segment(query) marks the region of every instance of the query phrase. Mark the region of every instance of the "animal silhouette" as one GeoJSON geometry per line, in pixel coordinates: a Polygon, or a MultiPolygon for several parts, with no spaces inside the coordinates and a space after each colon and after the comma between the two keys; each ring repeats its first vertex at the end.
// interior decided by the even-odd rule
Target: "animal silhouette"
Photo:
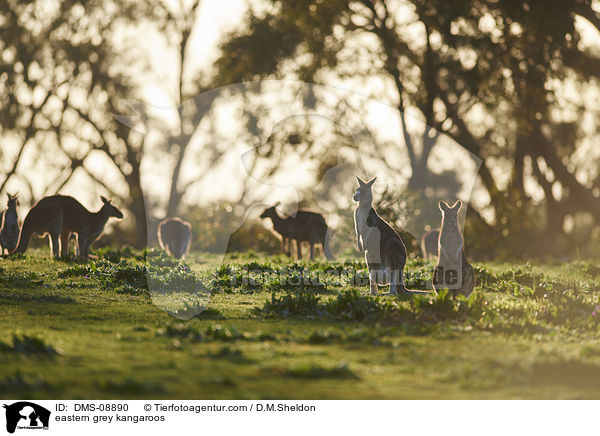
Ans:
{"type": "Polygon", "coordinates": [[[424,259],[434,258],[438,256],[438,246],[440,231],[439,229],[435,229],[425,233],[422,238],[421,245],[422,254],[424,259]]]}
{"type": "Polygon", "coordinates": [[[42,198],[29,211],[23,223],[18,245],[12,253],[24,253],[27,249],[33,233],[42,234],[48,233],[50,237],[51,256],[58,258],[59,254],[68,255],[68,245],[71,234],[76,233],[79,254],[85,261],[89,258],[90,245],[100,237],[109,218],[114,217],[118,219],[123,218],[123,214],[108,199],[101,197],[103,207],[97,212],[90,212],[78,201],[71,196],[56,195],[42,198]]]}
{"type": "Polygon", "coordinates": [[[404,283],[404,267],[406,263],[406,249],[402,240],[396,231],[378,215],[372,205],[372,186],[377,178],[366,182],[357,177],[359,185],[353,198],[358,204],[354,216],[358,249],[364,252],[369,274],[370,290],[372,295],[378,295],[378,285],[390,284],[390,294],[395,295],[399,294],[404,295],[423,294],[427,291],[408,290],[404,283]]]}
{"type": "Polygon", "coordinates": [[[158,238],[160,247],[176,258],[184,258],[189,251],[191,242],[191,225],[187,222],[177,217],[172,217],[162,220],[158,227],[158,238]]]}
{"type": "Polygon", "coordinates": [[[48,429],[51,412],[43,407],[31,402],[22,401],[8,405],[4,405],[6,418],[6,426],[7,432],[11,434],[14,433],[19,422],[23,420],[21,426],[26,426],[44,428],[48,429]]]}
{"type": "Polygon", "coordinates": [[[462,207],[462,202],[458,201],[451,207],[443,201],[439,203],[439,207],[442,213],[442,224],[439,238],[438,259],[433,275],[433,286],[436,291],[445,288],[449,289],[453,297],[457,294],[461,294],[467,297],[471,294],[475,286],[475,277],[473,268],[467,261],[464,251],[464,239],[459,227],[458,219],[458,215],[462,207]]]}
{"type": "Polygon", "coordinates": [[[14,250],[18,242],[20,232],[19,228],[17,208],[18,204],[17,195],[8,194],[8,199],[7,208],[0,216],[0,255],[7,254],[14,250]]]}
{"type": "Polygon", "coordinates": [[[315,212],[299,209],[294,216],[279,216],[276,210],[277,204],[264,210],[260,217],[264,219],[271,218],[275,232],[282,236],[282,250],[289,256],[291,252],[291,240],[295,240],[296,244],[298,260],[302,258],[302,242],[308,242],[310,246],[310,259],[314,259],[314,249],[315,245],[320,245],[325,257],[330,260],[334,258],[329,247],[327,235],[328,231],[328,227],[324,218],[321,214],[315,212]]]}

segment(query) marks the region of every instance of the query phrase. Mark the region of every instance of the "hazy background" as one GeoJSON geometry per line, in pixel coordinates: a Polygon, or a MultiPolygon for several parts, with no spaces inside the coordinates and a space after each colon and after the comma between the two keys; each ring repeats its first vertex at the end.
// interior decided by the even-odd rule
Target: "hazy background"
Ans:
{"type": "Polygon", "coordinates": [[[184,1],[116,2],[104,0],[90,1],[3,1],[0,19],[0,194],[19,192],[21,218],[38,198],[58,192],[76,197],[91,210],[100,208],[99,194],[112,196],[128,213],[103,242],[145,245],[147,231],[153,236],[155,223],[166,216],[180,215],[194,224],[194,248],[219,252],[223,238],[234,232],[229,249],[276,250],[277,242],[256,218],[264,206],[281,200],[283,213],[305,206],[323,212],[335,230],[335,251],[351,253],[353,175],[378,176],[375,199],[383,216],[405,231],[408,246],[426,230],[439,225],[438,200],[469,202],[465,226],[466,247],[473,258],[520,259],[596,256],[600,253],[600,148],[598,142],[600,8],[597,2],[568,0],[491,2],[459,0],[455,2],[399,0],[345,1],[184,1]]]}

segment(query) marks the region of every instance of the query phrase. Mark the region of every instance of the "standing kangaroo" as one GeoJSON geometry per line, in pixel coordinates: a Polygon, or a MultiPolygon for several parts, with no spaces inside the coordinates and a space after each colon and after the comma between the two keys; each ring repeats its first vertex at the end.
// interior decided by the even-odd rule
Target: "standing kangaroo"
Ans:
{"type": "Polygon", "coordinates": [[[468,297],[472,292],[475,286],[475,277],[473,268],[467,261],[464,251],[464,239],[459,228],[458,219],[458,215],[462,207],[462,202],[458,201],[451,207],[443,201],[439,203],[439,207],[442,213],[442,224],[439,238],[438,251],[438,261],[433,274],[433,286],[436,291],[444,288],[448,288],[454,297],[457,293],[468,297]]]}
{"type": "Polygon", "coordinates": [[[310,259],[314,258],[314,246],[317,244],[321,245],[324,256],[330,260],[334,258],[329,247],[327,237],[328,227],[324,218],[321,214],[315,212],[304,210],[298,210],[294,217],[288,216],[280,217],[275,209],[278,204],[266,209],[260,216],[262,218],[271,218],[274,230],[282,236],[282,250],[289,256],[291,252],[291,240],[295,238],[296,242],[298,259],[302,258],[302,253],[301,242],[308,242],[310,245],[310,259]]]}
{"type": "Polygon", "coordinates": [[[75,199],[69,196],[55,195],[42,198],[29,211],[23,223],[18,246],[13,252],[22,253],[26,251],[33,233],[43,234],[49,232],[51,253],[52,257],[59,258],[59,253],[64,256],[68,255],[68,245],[71,233],[76,233],[79,251],[79,255],[84,259],[88,260],[90,246],[102,233],[106,223],[110,217],[123,218],[123,214],[108,199],[101,197],[103,204],[102,208],[97,212],[91,212],[75,199]]]}
{"type": "Polygon", "coordinates": [[[438,256],[438,246],[439,242],[440,230],[438,229],[434,229],[424,234],[422,238],[421,245],[422,254],[424,259],[434,258],[438,256]]]}
{"type": "Polygon", "coordinates": [[[18,216],[16,208],[18,204],[17,195],[8,194],[8,198],[7,209],[0,216],[0,255],[3,255],[5,250],[9,253],[14,250],[17,245],[20,231],[19,232],[18,216]]]}
{"type": "Polygon", "coordinates": [[[359,251],[364,251],[369,274],[370,290],[372,295],[378,295],[378,285],[390,284],[390,294],[395,295],[399,294],[404,295],[423,294],[428,292],[409,290],[405,287],[403,271],[407,258],[405,245],[396,231],[377,214],[372,205],[372,186],[376,178],[366,182],[357,177],[359,185],[353,198],[358,204],[354,215],[357,243],[359,251]]]}
{"type": "Polygon", "coordinates": [[[276,203],[275,205],[264,210],[260,216],[263,219],[270,218],[272,222],[274,232],[281,236],[281,246],[282,250],[286,255],[291,256],[291,243],[290,239],[292,232],[292,224],[291,217],[287,217],[283,218],[278,215],[276,208],[280,203],[276,203]]]}
{"type": "Polygon", "coordinates": [[[191,226],[188,222],[176,217],[163,219],[158,227],[158,238],[160,246],[163,250],[165,250],[174,257],[179,259],[185,257],[189,250],[191,241],[191,226]]]}

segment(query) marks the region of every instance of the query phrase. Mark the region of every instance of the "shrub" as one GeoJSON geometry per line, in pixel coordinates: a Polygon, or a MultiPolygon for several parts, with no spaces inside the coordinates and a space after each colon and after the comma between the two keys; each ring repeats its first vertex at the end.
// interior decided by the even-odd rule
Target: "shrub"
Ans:
{"type": "Polygon", "coordinates": [[[374,318],[386,312],[392,306],[381,303],[378,297],[361,295],[360,291],[354,289],[348,292],[338,293],[335,299],[327,303],[326,310],[331,314],[341,319],[354,320],[362,320],[374,318]]]}
{"type": "Polygon", "coordinates": [[[298,316],[314,317],[324,315],[324,307],[319,304],[320,297],[310,292],[294,292],[278,297],[272,292],[271,299],[266,301],[262,309],[258,309],[258,313],[268,316],[279,316],[283,317],[298,316]]]}
{"type": "Polygon", "coordinates": [[[30,272],[9,273],[4,270],[0,268],[0,280],[4,288],[34,288],[39,287],[45,285],[41,274],[30,272]]]}

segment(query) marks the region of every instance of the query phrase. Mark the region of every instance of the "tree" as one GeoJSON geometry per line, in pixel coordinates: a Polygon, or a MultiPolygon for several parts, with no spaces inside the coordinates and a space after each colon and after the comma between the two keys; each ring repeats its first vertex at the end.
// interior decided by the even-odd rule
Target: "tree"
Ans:
{"type": "Polygon", "coordinates": [[[576,175],[580,170],[574,159],[585,134],[576,108],[565,112],[566,101],[556,91],[567,82],[577,82],[580,97],[597,75],[598,58],[582,48],[580,32],[576,24],[577,17],[583,17],[598,29],[600,20],[590,1],[579,0],[538,2],[520,1],[503,2],[471,0],[352,0],[289,2],[271,0],[268,8],[249,12],[242,25],[221,43],[222,55],[217,64],[219,74],[233,82],[260,77],[295,77],[305,81],[327,81],[333,78],[350,78],[359,84],[377,80],[386,85],[383,96],[396,105],[412,172],[407,187],[417,191],[428,184],[433,170],[428,162],[441,134],[448,135],[473,154],[484,158],[478,176],[487,193],[488,201],[477,208],[470,205],[471,216],[502,242],[511,241],[513,255],[532,254],[542,240],[543,234],[532,232],[524,223],[534,220],[532,227],[544,229],[545,237],[564,235],[565,217],[578,211],[590,212],[600,223],[598,174],[590,174],[587,181],[576,175]],[[546,207],[546,218],[541,220],[530,212],[540,200],[535,200],[530,188],[537,183],[546,207]],[[406,113],[417,113],[425,127],[417,137],[408,133],[406,113]],[[491,220],[482,217],[484,211],[491,212],[491,220]],[[507,171],[510,175],[507,183],[501,175],[507,171]],[[532,242],[524,245],[523,236],[532,242]]]}
{"type": "Polygon", "coordinates": [[[121,38],[128,29],[154,22],[158,23],[166,17],[156,13],[155,2],[96,0],[83,2],[75,0],[55,1],[18,1],[4,0],[0,9],[0,50],[2,61],[0,68],[0,88],[2,92],[0,103],[1,132],[4,144],[0,153],[6,165],[0,180],[0,192],[12,180],[28,187],[31,203],[45,194],[58,192],[75,179],[81,184],[87,183],[91,190],[99,190],[120,198],[135,220],[135,243],[145,244],[145,212],[141,185],[140,164],[144,149],[143,137],[115,119],[112,114],[126,113],[132,109],[122,102],[136,95],[136,86],[131,73],[139,63],[125,61],[125,56],[136,59],[135,49],[121,38]]]}

